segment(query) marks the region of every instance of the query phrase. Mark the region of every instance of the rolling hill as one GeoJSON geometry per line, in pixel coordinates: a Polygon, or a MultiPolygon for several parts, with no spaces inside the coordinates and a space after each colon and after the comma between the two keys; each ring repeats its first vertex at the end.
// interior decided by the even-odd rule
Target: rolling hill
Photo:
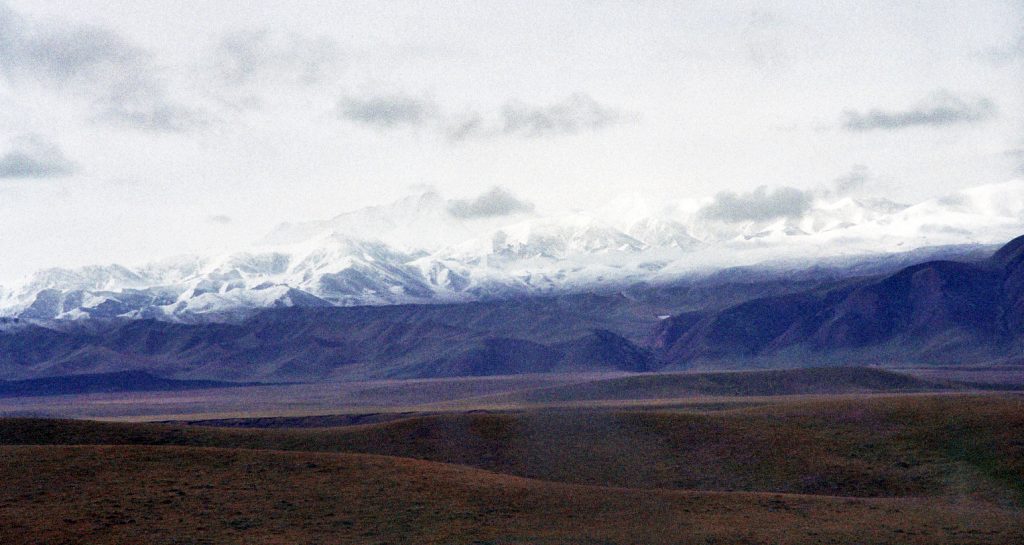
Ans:
{"type": "Polygon", "coordinates": [[[742,543],[823,544],[827,543],[1000,544],[1024,539],[1021,511],[1024,507],[1023,399],[1005,395],[926,395],[787,399],[754,407],[702,412],[575,410],[434,415],[376,424],[314,429],[230,429],[196,426],[15,419],[0,420],[0,520],[0,539],[5,543],[57,543],[85,538],[91,543],[320,543],[557,544],[742,543]]]}

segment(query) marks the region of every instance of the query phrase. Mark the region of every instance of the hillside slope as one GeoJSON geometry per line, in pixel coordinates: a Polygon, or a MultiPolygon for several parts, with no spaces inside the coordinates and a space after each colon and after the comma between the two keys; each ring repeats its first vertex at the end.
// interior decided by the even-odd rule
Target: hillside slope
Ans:
{"type": "Polygon", "coordinates": [[[519,411],[499,413],[453,413],[419,416],[376,424],[316,429],[256,429],[36,420],[0,420],[0,445],[59,444],[163,445],[380,454],[459,464],[521,476],[568,483],[641,488],[761,491],[865,497],[974,494],[994,500],[1024,504],[1024,401],[1017,396],[936,395],[794,400],[720,412],[589,410],[519,411]]]}
{"type": "Polygon", "coordinates": [[[1018,360],[1024,352],[1024,258],[1024,236],[1005,244],[990,260],[980,263],[933,261],[909,267],[880,279],[774,297],[758,298],[714,312],[683,313],[663,322],[652,343],[663,355],[664,360],[677,365],[712,364],[716,362],[728,364],[759,359],[767,362],[788,360],[790,365],[813,361],[885,363],[898,359],[906,362],[937,363],[1018,360]]]}
{"type": "Polygon", "coordinates": [[[1024,528],[1015,513],[973,501],[952,505],[937,499],[857,499],[737,493],[702,493],[585,487],[523,479],[450,465],[378,456],[160,447],[49,447],[0,447],[0,476],[6,484],[0,494],[0,541],[10,545],[75,542],[84,538],[97,545],[143,542],[152,545],[195,543],[284,545],[298,543],[351,544],[409,543],[432,544],[585,544],[648,545],[680,543],[680,539],[698,543],[805,544],[852,542],[926,544],[1003,544],[1024,540],[1024,528]]]}
{"type": "Polygon", "coordinates": [[[934,544],[1005,544],[1024,540],[1024,398],[1002,395],[933,395],[789,399],[750,408],[712,412],[574,410],[426,416],[379,424],[317,429],[221,429],[208,427],[12,419],[0,420],[0,541],[13,544],[62,543],[286,543],[588,544],[731,543],[770,544],[883,543],[934,544]]]}

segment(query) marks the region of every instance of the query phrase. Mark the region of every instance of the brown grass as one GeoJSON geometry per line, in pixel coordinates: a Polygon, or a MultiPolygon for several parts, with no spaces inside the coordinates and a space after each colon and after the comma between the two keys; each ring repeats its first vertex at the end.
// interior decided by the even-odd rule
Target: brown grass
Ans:
{"type": "Polygon", "coordinates": [[[652,543],[1024,543],[1024,396],[958,394],[786,399],[754,407],[704,412],[659,410],[573,410],[443,414],[368,425],[315,429],[251,429],[37,420],[0,420],[0,513],[0,543],[472,543],[481,544],[572,543],[601,544],[652,543]]]}
{"type": "Polygon", "coordinates": [[[495,544],[571,543],[576,544],[744,543],[749,544],[874,543],[1012,543],[1024,540],[1024,529],[1018,514],[973,501],[950,501],[935,498],[857,499],[766,494],[653,491],[579,486],[524,479],[456,466],[396,458],[362,455],[165,447],[122,446],[36,447],[1,447],[0,542],[12,544],[252,544],[342,544],[346,543],[495,544]]]}

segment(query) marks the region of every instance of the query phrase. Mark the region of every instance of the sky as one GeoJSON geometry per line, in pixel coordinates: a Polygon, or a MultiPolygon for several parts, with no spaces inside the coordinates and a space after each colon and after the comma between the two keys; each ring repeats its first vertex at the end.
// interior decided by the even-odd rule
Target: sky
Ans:
{"type": "Polygon", "coordinates": [[[40,268],[114,262],[135,263],[183,253],[225,251],[258,239],[280,222],[322,219],[431,188],[450,198],[454,215],[597,208],[623,194],[639,194],[655,202],[714,195],[720,217],[769,205],[798,206],[812,193],[867,195],[911,202],[1024,175],[1024,7],[1020,0],[923,1],[457,2],[320,1],[0,0],[0,285],[40,268]]]}

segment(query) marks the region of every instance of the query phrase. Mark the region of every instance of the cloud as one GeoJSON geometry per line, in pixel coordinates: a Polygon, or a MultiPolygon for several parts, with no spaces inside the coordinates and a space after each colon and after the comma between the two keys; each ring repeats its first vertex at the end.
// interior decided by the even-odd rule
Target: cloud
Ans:
{"type": "Polygon", "coordinates": [[[156,132],[187,132],[208,126],[212,121],[211,116],[203,110],[187,107],[165,99],[159,95],[140,95],[138,96],[125,96],[109,101],[99,113],[98,118],[116,126],[156,132]]]}
{"type": "Polygon", "coordinates": [[[992,100],[984,97],[970,99],[956,96],[946,92],[939,92],[911,109],[900,111],[891,111],[874,109],[864,112],[849,110],[844,112],[843,126],[846,130],[857,132],[875,130],[897,130],[915,126],[926,127],[941,127],[962,124],[969,124],[987,120],[995,116],[996,108],[992,100]]]}
{"type": "Polygon", "coordinates": [[[1024,175],[1024,148],[1018,148],[1016,149],[1011,149],[1004,152],[1004,155],[1010,159],[1011,161],[1017,163],[1014,169],[1015,173],[1024,175]]]}
{"type": "Polygon", "coordinates": [[[59,92],[69,92],[89,99],[96,111],[95,119],[145,130],[162,131],[181,131],[196,128],[208,123],[208,117],[199,110],[188,108],[174,102],[149,53],[103,27],[65,23],[40,23],[26,19],[0,4],[0,71],[12,84],[33,81],[59,92]]]}
{"type": "Polygon", "coordinates": [[[357,98],[347,97],[338,102],[337,111],[339,118],[353,122],[388,129],[413,126],[430,129],[453,143],[473,139],[487,139],[516,136],[530,138],[558,135],[568,135],[595,131],[637,119],[635,115],[602,105],[585,93],[575,93],[560,101],[547,105],[533,105],[519,101],[507,101],[498,113],[487,114],[471,110],[456,114],[447,113],[433,100],[402,94],[392,94],[357,98]]]}
{"type": "Polygon", "coordinates": [[[503,109],[504,124],[503,129],[504,134],[517,134],[530,137],[534,137],[552,134],[572,134],[588,131],[594,131],[623,122],[626,116],[617,110],[601,105],[587,94],[576,93],[559,102],[545,106],[534,106],[518,102],[508,102],[503,109]]]}
{"type": "Polygon", "coordinates": [[[837,195],[842,196],[848,195],[861,189],[871,177],[869,169],[864,165],[857,164],[853,166],[849,172],[835,179],[833,183],[832,192],[837,195]]]}
{"type": "Polygon", "coordinates": [[[770,72],[778,70],[785,67],[789,61],[789,55],[781,38],[780,29],[785,25],[776,13],[762,10],[753,10],[748,14],[745,26],[742,31],[742,36],[745,42],[746,59],[751,65],[770,72]]]}
{"type": "Polygon", "coordinates": [[[334,80],[340,68],[340,49],[336,42],[326,37],[308,38],[297,34],[279,35],[266,30],[235,32],[224,37],[217,46],[214,53],[214,68],[218,79],[227,85],[237,86],[275,81],[304,85],[314,85],[334,80]]]}
{"type": "Polygon", "coordinates": [[[337,109],[339,117],[353,122],[385,128],[391,128],[401,126],[421,126],[438,118],[437,109],[433,102],[428,100],[400,94],[393,94],[362,98],[346,98],[339,101],[337,109]]]}
{"type": "Polygon", "coordinates": [[[781,218],[798,218],[804,215],[811,207],[813,199],[811,193],[790,187],[781,187],[770,192],[766,186],[760,186],[752,192],[740,194],[730,191],[720,192],[714,197],[714,201],[699,210],[697,214],[703,218],[731,223],[750,221],[760,222],[781,218]]]}
{"type": "Polygon", "coordinates": [[[941,224],[924,224],[919,227],[919,230],[925,233],[929,233],[964,236],[971,236],[975,233],[969,229],[941,224]]]}
{"type": "Polygon", "coordinates": [[[470,112],[460,117],[448,121],[443,129],[446,137],[449,141],[455,142],[459,142],[482,134],[488,130],[485,125],[485,121],[482,115],[476,112],[470,112]]]}
{"type": "Polygon", "coordinates": [[[532,203],[519,199],[502,187],[495,187],[471,200],[450,200],[447,209],[452,216],[460,218],[474,218],[493,217],[532,212],[535,208],[532,203]]]}
{"type": "Polygon", "coordinates": [[[0,178],[40,178],[61,177],[73,174],[78,170],[77,165],[66,157],[58,146],[37,135],[27,135],[15,140],[10,150],[0,156],[0,178]]]}
{"type": "Polygon", "coordinates": [[[62,26],[58,27],[30,26],[30,23],[8,9],[4,9],[0,14],[5,35],[0,45],[4,54],[0,59],[0,63],[8,74],[30,75],[62,84],[69,84],[79,80],[86,82],[99,76],[102,72],[128,68],[134,73],[144,62],[145,54],[140,50],[124,42],[112,33],[98,27],[80,26],[62,26]]]}
{"type": "Polygon", "coordinates": [[[1015,62],[1015,61],[1024,60],[1024,34],[1014,42],[1001,47],[995,47],[987,49],[983,52],[983,56],[995,65],[1002,65],[1015,62]]]}

